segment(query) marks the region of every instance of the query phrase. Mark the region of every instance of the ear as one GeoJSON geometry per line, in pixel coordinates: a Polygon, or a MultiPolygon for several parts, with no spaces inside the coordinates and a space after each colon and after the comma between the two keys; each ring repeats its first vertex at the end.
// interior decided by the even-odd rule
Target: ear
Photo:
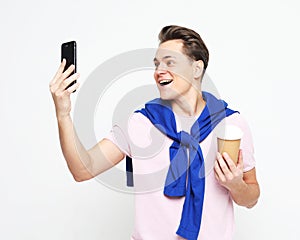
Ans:
{"type": "Polygon", "coordinates": [[[193,65],[194,69],[194,78],[201,78],[203,73],[204,68],[204,64],[202,60],[197,60],[199,61],[196,61],[193,63],[194,67],[193,65]]]}

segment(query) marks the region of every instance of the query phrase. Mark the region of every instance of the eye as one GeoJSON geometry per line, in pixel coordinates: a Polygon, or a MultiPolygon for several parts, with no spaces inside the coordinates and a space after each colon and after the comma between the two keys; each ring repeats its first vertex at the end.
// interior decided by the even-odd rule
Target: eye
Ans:
{"type": "Polygon", "coordinates": [[[175,65],[175,61],[173,60],[168,60],[167,62],[167,66],[171,66],[175,65]]]}
{"type": "Polygon", "coordinates": [[[155,61],[154,63],[155,69],[157,69],[159,65],[159,62],[155,61]]]}

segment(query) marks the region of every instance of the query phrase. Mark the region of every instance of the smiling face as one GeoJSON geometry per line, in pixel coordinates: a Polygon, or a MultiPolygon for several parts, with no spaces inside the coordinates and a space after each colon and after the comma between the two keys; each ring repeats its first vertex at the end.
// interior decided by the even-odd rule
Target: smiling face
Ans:
{"type": "Polygon", "coordinates": [[[172,40],[164,42],[160,45],[157,51],[154,59],[154,63],[156,68],[154,73],[154,77],[160,93],[160,97],[165,100],[174,100],[191,96],[191,92],[199,91],[200,85],[200,79],[194,79],[197,78],[196,62],[191,59],[183,53],[183,44],[181,40],[172,40]],[[195,88],[195,83],[197,87],[195,88]]]}

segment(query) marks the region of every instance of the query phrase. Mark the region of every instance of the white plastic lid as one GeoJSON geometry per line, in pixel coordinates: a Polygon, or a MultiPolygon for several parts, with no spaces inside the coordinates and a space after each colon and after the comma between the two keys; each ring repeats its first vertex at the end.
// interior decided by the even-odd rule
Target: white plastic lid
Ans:
{"type": "Polygon", "coordinates": [[[224,126],[218,128],[216,132],[218,138],[222,139],[231,140],[241,139],[243,135],[243,131],[238,127],[234,125],[230,125],[228,124],[224,126]]]}

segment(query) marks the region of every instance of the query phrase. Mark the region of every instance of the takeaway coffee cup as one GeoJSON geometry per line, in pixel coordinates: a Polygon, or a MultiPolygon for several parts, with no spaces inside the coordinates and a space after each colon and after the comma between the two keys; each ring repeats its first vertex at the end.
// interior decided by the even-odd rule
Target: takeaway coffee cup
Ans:
{"type": "Polygon", "coordinates": [[[218,130],[217,133],[217,137],[218,151],[222,154],[225,152],[230,156],[233,161],[237,164],[240,145],[241,139],[243,134],[242,130],[238,127],[234,125],[225,125],[223,128],[218,130]]]}

